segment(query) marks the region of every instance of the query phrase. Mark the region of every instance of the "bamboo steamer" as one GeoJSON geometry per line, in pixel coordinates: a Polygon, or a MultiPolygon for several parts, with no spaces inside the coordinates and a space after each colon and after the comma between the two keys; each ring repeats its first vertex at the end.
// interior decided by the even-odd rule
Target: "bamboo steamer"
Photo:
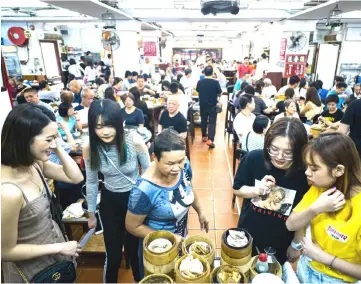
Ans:
{"type": "Polygon", "coordinates": [[[313,137],[314,138],[315,138],[319,137],[322,131],[322,128],[318,125],[313,125],[312,127],[311,125],[310,132],[313,137]]]}
{"type": "Polygon", "coordinates": [[[228,266],[234,268],[238,269],[242,277],[239,283],[248,283],[248,279],[246,275],[243,273],[239,267],[228,265],[221,265],[220,267],[214,268],[211,274],[210,281],[210,283],[218,283],[217,278],[218,271],[223,268],[228,266]]]}
{"type": "Polygon", "coordinates": [[[244,231],[249,241],[246,247],[240,248],[235,248],[228,245],[226,241],[228,235],[227,230],[222,234],[221,253],[221,265],[229,265],[234,266],[239,268],[246,277],[250,276],[249,275],[249,271],[250,261],[252,257],[252,247],[253,239],[251,235],[245,230],[240,228],[232,228],[231,230],[244,231]]]}
{"type": "Polygon", "coordinates": [[[207,260],[206,260],[202,257],[196,254],[192,254],[194,258],[196,258],[200,260],[203,265],[205,269],[205,273],[200,276],[196,278],[192,278],[192,279],[184,277],[181,273],[179,269],[179,267],[181,263],[189,254],[187,254],[178,259],[175,265],[175,279],[176,283],[209,283],[210,279],[210,266],[207,260]]]}
{"type": "Polygon", "coordinates": [[[171,233],[167,231],[158,231],[150,233],[146,236],[143,242],[143,255],[144,271],[144,275],[147,276],[153,274],[165,274],[169,276],[174,280],[174,267],[176,262],[178,258],[178,247],[175,236],[171,233]],[[151,252],[148,248],[149,243],[158,238],[164,238],[169,240],[173,244],[171,249],[166,252],[162,253],[157,253],[151,252]]]}
{"type": "MultiPolygon", "coordinates": [[[[259,274],[255,269],[255,267],[257,262],[258,256],[255,256],[251,259],[250,264],[249,272],[250,278],[248,278],[252,281],[255,276],[259,274]]],[[[277,261],[277,266],[275,275],[282,279],[282,267],[277,261]]]]}
{"type": "Polygon", "coordinates": [[[247,280],[249,277],[250,262],[252,258],[251,255],[250,255],[243,259],[244,260],[242,261],[247,263],[236,265],[238,264],[234,264],[234,259],[227,258],[227,257],[222,251],[221,254],[221,262],[220,260],[221,265],[230,265],[239,268],[245,276],[247,280]]]}
{"type": "Polygon", "coordinates": [[[187,250],[188,246],[189,246],[196,241],[201,241],[206,243],[210,245],[211,247],[211,252],[207,255],[200,255],[206,260],[207,260],[211,267],[211,269],[212,269],[214,265],[215,253],[215,247],[213,242],[208,238],[201,235],[197,235],[187,238],[182,244],[182,251],[184,255],[189,254],[189,251],[187,250]]]}
{"type": "MultiPolygon", "coordinates": [[[[153,274],[151,275],[150,275],[142,279],[139,283],[143,283],[144,284],[149,283],[148,281],[153,279],[156,278],[162,278],[168,281],[168,282],[173,284],[174,282],[172,278],[165,274],[153,274]]],[[[164,283],[163,281],[162,283],[164,283]]]]}

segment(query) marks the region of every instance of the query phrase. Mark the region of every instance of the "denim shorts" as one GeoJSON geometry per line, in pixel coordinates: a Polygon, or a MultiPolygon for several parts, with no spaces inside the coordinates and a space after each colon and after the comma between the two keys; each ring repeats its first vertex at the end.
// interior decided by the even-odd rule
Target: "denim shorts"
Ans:
{"type": "Polygon", "coordinates": [[[325,274],[314,269],[309,262],[308,258],[303,255],[302,255],[299,260],[297,266],[297,276],[299,279],[301,283],[350,283],[348,282],[344,282],[343,280],[329,276],[325,274]]]}

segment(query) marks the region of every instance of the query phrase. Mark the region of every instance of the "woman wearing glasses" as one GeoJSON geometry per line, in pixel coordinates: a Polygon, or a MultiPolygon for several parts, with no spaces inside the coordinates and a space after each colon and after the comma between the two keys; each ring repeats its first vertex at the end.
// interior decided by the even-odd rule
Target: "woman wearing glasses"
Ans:
{"type": "Polygon", "coordinates": [[[307,134],[304,126],[298,119],[285,117],[278,120],[267,131],[263,150],[255,150],[248,153],[240,162],[234,182],[234,194],[244,198],[238,227],[246,230],[253,236],[253,255],[263,252],[266,247],[274,247],[278,261],[282,264],[288,259],[292,262],[301,255],[296,246],[291,244],[295,232],[288,232],[285,223],[292,210],[299,202],[308,189],[307,179],[304,172],[305,168],[302,159],[302,149],[307,143],[307,134]]]}

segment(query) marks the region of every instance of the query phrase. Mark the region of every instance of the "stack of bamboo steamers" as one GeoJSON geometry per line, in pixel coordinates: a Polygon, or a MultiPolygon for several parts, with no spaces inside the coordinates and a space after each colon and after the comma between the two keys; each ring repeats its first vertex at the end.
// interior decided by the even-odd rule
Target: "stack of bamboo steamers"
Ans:
{"type": "MultiPolygon", "coordinates": [[[[199,235],[193,236],[188,238],[182,243],[181,248],[177,244],[175,235],[167,231],[161,231],[153,232],[147,235],[143,242],[143,254],[144,272],[145,278],[139,283],[247,283],[255,277],[258,273],[254,269],[257,257],[252,258],[252,238],[249,233],[242,229],[237,228],[226,230],[222,236],[220,266],[214,267],[216,247],[214,243],[206,237],[199,235]],[[240,234],[244,237],[243,242],[241,247],[235,247],[231,237],[235,234],[240,234]]],[[[280,264],[275,274],[282,278],[282,270],[280,264]]]]}

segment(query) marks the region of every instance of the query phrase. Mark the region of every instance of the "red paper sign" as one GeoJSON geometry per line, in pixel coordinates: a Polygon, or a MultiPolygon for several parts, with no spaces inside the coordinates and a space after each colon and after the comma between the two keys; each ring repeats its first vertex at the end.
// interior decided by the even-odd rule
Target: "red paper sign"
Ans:
{"type": "Polygon", "coordinates": [[[290,76],[296,75],[302,78],[304,77],[306,70],[307,55],[303,54],[294,54],[290,55],[286,55],[285,67],[284,72],[284,77],[287,78],[292,77],[290,76]]]}
{"type": "Polygon", "coordinates": [[[157,51],[156,48],[156,42],[143,42],[144,56],[156,56],[157,51]]]}
{"type": "Polygon", "coordinates": [[[280,54],[280,61],[284,61],[285,60],[286,50],[287,42],[287,38],[281,38],[280,54]]]}

